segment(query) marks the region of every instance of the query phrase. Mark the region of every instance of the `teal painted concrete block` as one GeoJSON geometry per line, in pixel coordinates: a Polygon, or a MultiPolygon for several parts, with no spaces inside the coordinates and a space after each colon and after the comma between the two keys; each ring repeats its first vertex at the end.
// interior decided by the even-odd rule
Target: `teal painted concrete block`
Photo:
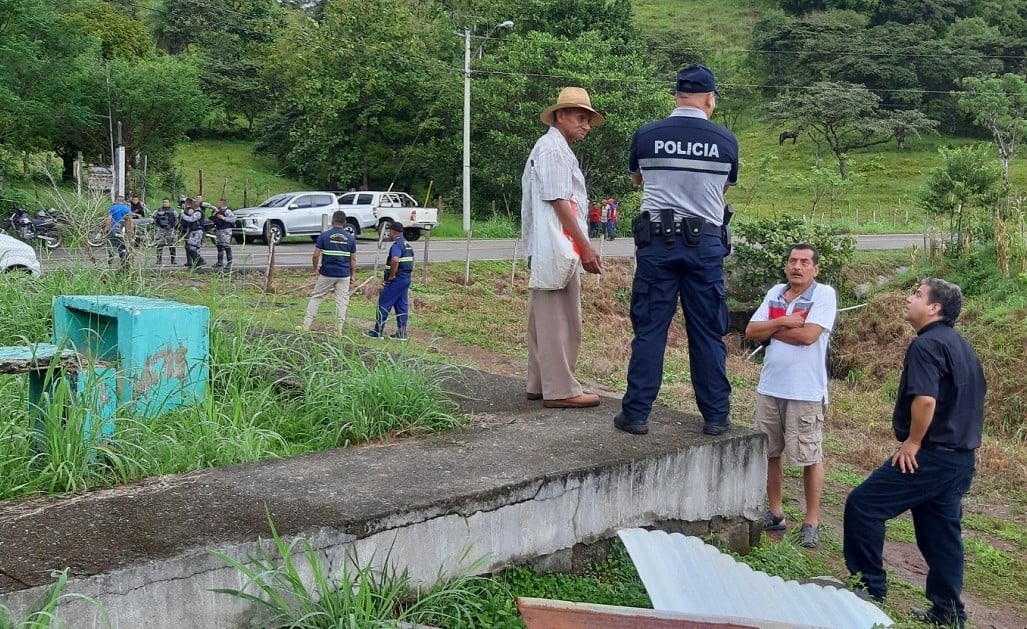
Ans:
{"type": "MultiPolygon", "coordinates": [[[[67,424],[69,415],[80,413],[82,437],[84,441],[109,440],[114,436],[114,418],[117,405],[116,378],[115,368],[99,364],[84,365],[84,369],[77,371],[55,369],[46,371],[38,371],[29,373],[29,405],[37,440],[47,433],[46,427],[48,406],[70,395],[70,400],[64,401],[74,407],[56,411],[56,417],[62,417],[62,423],[67,424]],[[65,382],[69,391],[65,392],[59,390],[65,382]]],[[[54,417],[54,412],[48,415],[54,417]]]]}
{"type": "Polygon", "coordinates": [[[134,296],[75,295],[54,297],[54,343],[77,350],[90,360],[103,362],[114,369],[116,376],[116,404],[131,406],[138,418],[151,418],[180,407],[201,403],[206,398],[209,373],[209,308],[166,300],[134,296]]]}

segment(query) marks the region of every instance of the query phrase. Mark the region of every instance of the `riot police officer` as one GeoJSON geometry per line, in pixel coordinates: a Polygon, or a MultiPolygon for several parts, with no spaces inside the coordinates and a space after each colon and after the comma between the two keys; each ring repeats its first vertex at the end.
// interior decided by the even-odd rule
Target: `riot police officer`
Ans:
{"type": "Polygon", "coordinates": [[[200,250],[204,233],[204,217],[201,205],[195,200],[187,199],[187,204],[181,218],[186,235],[186,266],[194,269],[207,264],[202,257],[200,250]]]}
{"type": "Polygon", "coordinates": [[[235,214],[228,208],[227,199],[221,198],[211,217],[215,231],[215,242],[217,250],[217,261],[214,268],[223,268],[227,271],[231,271],[233,258],[231,244],[232,229],[235,225],[236,219],[235,214]]]}
{"type": "Polygon", "coordinates": [[[178,214],[172,206],[170,199],[163,199],[162,205],[152,217],[157,230],[156,235],[157,254],[156,259],[158,265],[163,265],[163,253],[165,246],[170,250],[170,261],[172,265],[176,264],[176,246],[177,236],[176,229],[179,219],[178,214]]]}

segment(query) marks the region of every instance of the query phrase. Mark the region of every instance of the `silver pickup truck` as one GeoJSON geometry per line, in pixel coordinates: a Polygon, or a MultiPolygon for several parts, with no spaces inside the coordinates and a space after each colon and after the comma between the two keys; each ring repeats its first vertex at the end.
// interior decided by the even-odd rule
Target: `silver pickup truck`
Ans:
{"type": "Polygon", "coordinates": [[[379,233],[386,228],[389,222],[398,221],[404,225],[404,238],[414,242],[420,238],[422,230],[434,228],[438,222],[438,209],[432,208],[420,207],[415,199],[405,192],[373,191],[338,192],[340,208],[346,213],[348,225],[357,234],[366,229],[376,229],[379,233]]]}
{"type": "Polygon", "coordinates": [[[256,207],[235,210],[236,224],[233,230],[233,238],[238,242],[260,239],[266,242],[273,240],[276,244],[286,236],[304,235],[314,237],[322,232],[322,215],[330,215],[339,208],[338,200],[334,192],[314,191],[280,193],[273,196],[256,207]]]}

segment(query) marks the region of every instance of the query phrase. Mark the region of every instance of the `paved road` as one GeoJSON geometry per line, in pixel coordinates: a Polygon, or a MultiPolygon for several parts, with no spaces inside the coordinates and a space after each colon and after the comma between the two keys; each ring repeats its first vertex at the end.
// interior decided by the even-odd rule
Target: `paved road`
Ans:
{"type": "MultiPolygon", "coordinates": [[[[465,240],[428,240],[423,238],[412,244],[418,259],[434,262],[466,260],[468,246],[465,240]]],[[[67,267],[84,262],[93,264],[106,262],[105,249],[61,249],[51,252],[41,252],[41,261],[44,268],[67,267]]],[[[496,240],[472,240],[469,246],[471,260],[508,260],[521,253],[517,241],[512,239],[496,240]]],[[[857,248],[869,250],[904,249],[915,243],[923,248],[924,235],[920,234],[857,235],[857,248]]],[[[275,254],[277,268],[308,268],[311,262],[312,243],[298,240],[277,246],[275,254]]],[[[236,268],[263,268],[267,266],[268,248],[262,244],[233,245],[236,268]]],[[[632,239],[623,237],[612,241],[594,240],[595,246],[603,257],[630,257],[635,254],[632,239]]],[[[372,267],[377,256],[379,265],[383,263],[387,252],[387,243],[378,251],[376,241],[360,239],[358,243],[358,266],[362,268],[372,267]]],[[[203,255],[209,264],[216,261],[216,248],[204,244],[203,255]]],[[[148,267],[153,265],[155,254],[153,250],[144,251],[148,267]]],[[[184,262],[184,248],[179,247],[179,264],[184,262]]]]}

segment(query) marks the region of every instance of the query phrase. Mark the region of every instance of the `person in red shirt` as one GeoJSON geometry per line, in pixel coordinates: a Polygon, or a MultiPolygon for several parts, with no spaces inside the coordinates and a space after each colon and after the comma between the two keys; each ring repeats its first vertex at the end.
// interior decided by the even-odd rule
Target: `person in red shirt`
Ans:
{"type": "Polygon", "coordinates": [[[589,237],[594,238],[599,237],[601,230],[601,208],[599,202],[595,202],[591,205],[588,216],[589,237]]]}

